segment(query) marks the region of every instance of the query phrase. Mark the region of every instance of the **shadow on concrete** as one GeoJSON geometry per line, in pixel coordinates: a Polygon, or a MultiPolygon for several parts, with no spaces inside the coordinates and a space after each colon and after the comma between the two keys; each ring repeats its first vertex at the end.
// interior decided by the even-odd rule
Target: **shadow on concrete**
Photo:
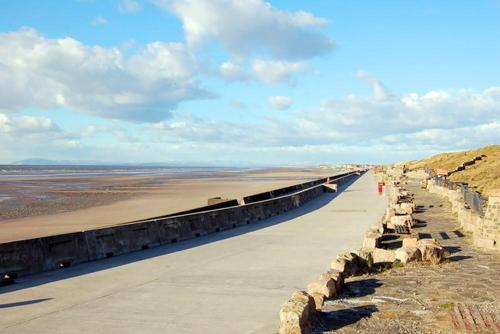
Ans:
{"type": "Polygon", "coordinates": [[[140,261],[177,252],[234,237],[279,224],[296,218],[317,210],[326,205],[353,184],[359,178],[355,178],[338,187],[337,193],[326,193],[300,207],[277,216],[266,219],[253,224],[213,233],[193,239],[188,240],[144,250],[121,255],[105,259],[79,264],[74,266],[23,277],[16,280],[16,283],[0,287],[0,294],[25,289],[55,281],[66,279],[120,266],[126,265],[133,262],[140,261]]]}
{"type": "Polygon", "coordinates": [[[452,262],[463,261],[461,260],[471,259],[472,257],[473,256],[461,255],[454,255],[456,256],[447,257],[446,259],[452,262]]]}
{"type": "Polygon", "coordinates": [[[416,205],[416,207],[414,213],[422,213],[426,211],[425,206],[423,205],[416,205]]]}
{"type": "Polygon", "coordinates": [[[450,238],[446,232],[439,232],[440,235],[442,240],[445,240],[450,239],[450,238]]]}
{"type": "Polygon", "coordinates": [[[451,254],[459,252],[462,250],[460,246],[444,246],[445,250],[447,251],[451,254]]]}
{"type": "Polygon", "coordinates": [[[415,220],[415,224],[413,228],[422,228],[427,226],[427,222],[419,219],[413,219],[415,220]]]}
{"type": "Polygon", "coordinates": [[[402,247],[402,241],[400,236],[396,234],[386,234],[382,236],[380,240],[382,248],[387,249],[396,249],[402,247]]]}
{"type": "Polygon", "coordinates": [[[53,299],[54,298],[44,298],[40,299],[29,300],[25,301],[17,302],[10,303],[0,304],[0,309],[7,308],[17,307],[34,304],[40,303],[46,301],[53,299]]]}
{"type": "Polygon", "coordinates": [[[330,311],[324,311],[319,315],[319,319],[320,327],[322,331],[332,331],[337,330],[345,326],[355,323],[364,318],[370,317],[373,313],[378,311],[377,306],[373,305],[365,305],[363,306],[351,307],[343,309],[330,311]]]}

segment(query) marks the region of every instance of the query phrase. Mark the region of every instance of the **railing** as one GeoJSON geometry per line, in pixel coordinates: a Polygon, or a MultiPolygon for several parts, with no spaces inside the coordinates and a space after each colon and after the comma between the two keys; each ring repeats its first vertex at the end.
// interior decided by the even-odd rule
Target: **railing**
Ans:
{"type": "Polygon", "coordinates": [[[436,175],[433,170],[429,169],[425,169],[426,172],[434,182],[438,185],[449,189],[456,190],[460,190],[463,196],[466,206],[477,213],[482,217],[484,217],[484,211],[485,205],[487,200],[480,194],[468,188],[468,184],[463,182],[453,182],[449,180],[445,177],[436,175]]]}

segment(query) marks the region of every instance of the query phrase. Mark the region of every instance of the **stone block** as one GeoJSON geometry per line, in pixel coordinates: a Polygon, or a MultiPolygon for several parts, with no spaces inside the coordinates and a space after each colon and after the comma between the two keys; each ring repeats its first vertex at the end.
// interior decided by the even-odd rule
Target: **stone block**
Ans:
{"type": "Polygon", "coordinates": [[[336,292],[336,283],[332,278],[328,277],[321,277],[321,278],[317,280],[310,283],[307,288],[308,292],[310,295],[317,294],[322,294],[327,298],[333,298],[336,292]]]}
{"type": "Polygon", "coordinates": [[[331,269],[338,271],[344,275],[345,276],[349,276],[348,271],[349,264],[347,260],[345,259],[336,259],[332,261],[331,265],[331,269]]]}
{"type": "Polygon", "coordinates": [[[418,247],[417,242],[418,244],[418,238],[414,237],[406,237],[408,238],[403,238],[402,243],[402,247],[410,248],[414,247],[418,247]]]}
{"type": "Polygon", "coordinates": [[[434,263],[440,263],[443,259],[445,255],[445,251],[443,247],[434,239],[420,239],[417,243],[419,249],[421,253],[423,261],[430,261],[434,263]]]}
{"type": "Polygon", "coordinates": [[[406,263],[414,261],[418,261],[421,260],[421,254],[420,250],[416,247],[401,247],[395,251],[395,259],[400,261],[402,263],[406,263]]]}
{"type": "Polygon", "coordinates": [[[321,274],[320,273],[319,280],[331,278],[335,283],[336,292],[340,291],[342,289],[344,282],[344,278],[342,273],[336,270],[333,270],[333,269],[321,274]]]}
{"type": "Polygon", "coordinates": [[[363,245],[362,248],[365,249],[370,249],[378,247],[380,241],[381,235],[382,234],[369,232],[370,233],[367,233],[363,241],[363,245]]]}
{"type": "Polygon", "coordinates": [[[336,260],[332,261],[331,268],[340,272],[345,276],[349,276],[356,273],[359,269],[359,265],[356,253],[351,252],[347,252],[337,256],[336,260]]]}
{"type": "Polygon", "coordinates": [[[389,250],[377,248],[375,248],[372,254],[374,263],[391,263],[395,261],[395,253],[393,250],[389,250]]]}
{"type": "Polygon", "coordinates": [[[398,216],[392,216],[388,224],[388,228],[395,229],[395,226],[399,225],[400,226],[404,226],[409,228],[414,225],[413,224],[413,217],[410,215],[402,215],[398,216]]]}
{"type": "Polygon", "coordinates": [[[412,203],[399,203],[392,205],[394,211],[396,215],[409,215],[413,213],[414,209],[412,203]]]}
{"type": "Polygon", "coordinates": [[[320,293],[312,293],[311,295],[314,301],[315,305],[315,309],[319,311],[320,310],[321,310],[324,304],[324,301],[326,297],[322,294],[320,293]]]}
{"type": "Polygon", "coordinates": [[[279,334],[299,334],[304,333],[304,329],[306,326],[310,317],[316,309],[316,305],[313,297],[308,294],[304,291],[295,291],[290,299],[282,307],[279,313],[280,321],[279,334]]]}

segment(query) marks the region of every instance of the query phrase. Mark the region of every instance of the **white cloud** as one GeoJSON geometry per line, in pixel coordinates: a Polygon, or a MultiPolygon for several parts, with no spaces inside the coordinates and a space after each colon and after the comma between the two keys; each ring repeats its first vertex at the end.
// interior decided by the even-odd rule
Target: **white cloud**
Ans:
{"type": "Polygon", "coordinates": [[[287,96],[269,96],[268,99],[269,104],[274,108],[280,110],[285,110],[289,108],[292,104],[292,102],[293,102],[291,98],[287,96]]]}
{"type": "Polygon", "coordinates": [[[260,51],[267,52],[276,59],[307,59],[331,51],[334,47],[333,41],[313,28],[328,24],[328,20],[303,11],[292,12],[275,9],[268,3],[261,0],[153,0],[156,4],[172,12],[182,20],[185,33],[189,44],[195,46],[214,38],[235,57],[246,57],[260,51]]]}
{"type": "MultiPolygon", "coordinates": [[[[241,155],[250,159],[250,150],[257,162],[264,158],[255,151],[278,152],[291,154],[285,159],[309,156],[314,160],[321,159],[321,154],[339,152],[356,160],[365,158],[372,161],[387,161],[412,158],[445,150],[458,150],[500,142],[500,87],[492,87],[481,92],[463,90],[455,92],[431,91],[421,95],[414,93],[401,95],[391,94],[383,101],[375,97],[370,98],[353,96],[327,100],[320,109],[289,113],[286,119],[271,116],[257,122],[247,123],[220,121],[192,118],[177,120],[173,123],[166,121],[152,130],[156,133],[154,137],[161,142],[194,143],[202,146],[218,147],[222,151],[227,150],[229,144],[233,149],[249,153],[241,155]],[[347,153],[340,148],[348,148],[347,153]]],[[[271,155],[271,160],[279,157],[271,155]]]]}
{"type": "Polygon", "coordinates": [[[15,32],[0,33],[0,112],[16,111],[30,107],[46,108],[65,107],[102,117],[135,121],[156,121],[167,118],[178,103],[187,100],[209,98],[211,94],[199,87],[195,74],[197,62],[183,44],[155,42],[148,45],[135,54],[127,57],[118,48],[105,48],[97,46],[88,46],[72,38],[48,39],[33,29],[23,29],[15,32]]]}
{"type": "Polygon", "coordinates": [[[250,77],[248,73],[239,65],[232,62],[223,62],[225,63],[221,64],[219,69],[221,76],[225,79],[233,81],[241,81],[248,80],[250,77]]]}
{"type": "Polygon", "coordinates": [[[292,74],[306,69],[310,66],[304,62],[293,62],[273,60],[265,60],[257,59],[253,61],[252,67],[252,71],[259,79],[268,84],[275,84],[284,81],[289,80],[292,74]]]}
{"type": "Polygon", "coordinates": [[[101,25],[105,25],[109,23],[108,22],[105,18],[101,16],[98,16],[92,20],[91,24],[95,26],[101,25]]]}
{"type": "Polygon", "coordinates": [[[9,115],[0,113],[0,133],[11,135],[17,135],[19,136],[37,133],[60,132],[60,128],[48,118],[44,117],[24,116],[10,117],[9,115]]]}
{"type": "Polygon", "coordinates": [[[364,71],[357,71],[356,76],[367,84],[372,90],[376,99],[381,100],[387,99],[390,95],[390,93],[387,89],[376,77],[369,73],[364,71]]]}
{"type": "Polygon", "coordinates": [[[137,1],[131,0],[120,0],[118,5],[120,10],[123,12],[131,13],[139,11],[141,8],[141,7],[137,1]]]}

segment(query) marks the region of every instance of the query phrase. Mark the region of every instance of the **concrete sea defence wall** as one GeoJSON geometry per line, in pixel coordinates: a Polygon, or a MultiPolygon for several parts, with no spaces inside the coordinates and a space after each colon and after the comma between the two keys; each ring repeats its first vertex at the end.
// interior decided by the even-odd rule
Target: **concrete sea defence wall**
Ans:
{"type": "MultiPolygon", "coordinates": [[[[165,216],[109,227],[45,237],[23,240],[0,244],[0,281],[22,276],[96,260],[198,237],[204,235],[258,222],[294,209],[332,190],[322,184],[317,184],[306,189],[290,194],[265,200],[242,205],[174,216],[165,216]]],[[[328,183],[340,185],[350,182],[359,177],[360,172],[352,172],[329,178],[328,183]]]]}
{"type": "Polygon", "coordinates": [[[352,174],[348,172],[331,177],[323,178],[299,184],[281,188],[266,192],[264,192],[244,197],[243,200],[245,204],[247,204],[274,198],[286,195],[306,189],[320,184],[330,183],[330,179],[337,179],[352,174]]]}
{"type": "Polygon", "coordinates": [[[468,232],[472,234],[473,241],[476,246],[489,249],[500,249],[500,190],[494,190],[489,193],[487,206],[483,217],[468,207],[460,190],[450,189],[439,185],[432,179],[427,182],[427,188],[429,192],[434,193],[446,198],[450,202],[452,211],[457,217],[457,219],[464,231],[468,232]]]}

